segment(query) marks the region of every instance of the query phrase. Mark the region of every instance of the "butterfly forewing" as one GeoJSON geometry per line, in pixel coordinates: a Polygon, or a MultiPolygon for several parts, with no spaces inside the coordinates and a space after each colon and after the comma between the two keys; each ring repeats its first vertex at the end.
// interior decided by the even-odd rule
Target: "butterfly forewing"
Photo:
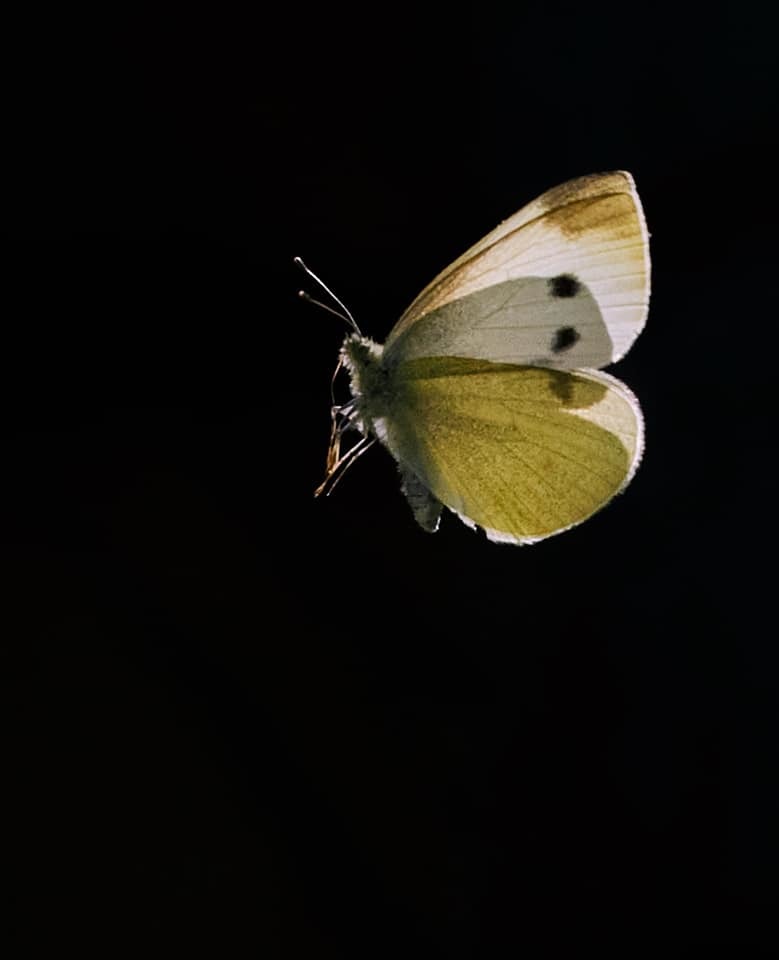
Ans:
{"type": "Polygon", "coordinates": [[[645,324],[649,295],[649,264],[648,237],[641,205],[630,174],[619,172],[583,177],[549,191],[496,228],[439,275],[408,308],[387,339],[384,355],[389,366],[419,356],[461,356],[566,369],[602,367],[622,357],[645,324]]]}

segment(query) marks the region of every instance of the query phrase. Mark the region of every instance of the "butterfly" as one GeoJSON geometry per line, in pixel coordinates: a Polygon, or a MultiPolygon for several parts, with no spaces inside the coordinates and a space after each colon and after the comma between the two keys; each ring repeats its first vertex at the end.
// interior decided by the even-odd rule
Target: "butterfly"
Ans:
{"type": "Polygon", "coordinates": [[[600,369],[624,356],[644,326],[648,311],[650,271],[648,231],[632,175],[620,171],[580,177],[555,187],[515,213],[446,268],[414,300],[381,345],[364,336],[340,300],[298,259],[298,263],[333,297],[353,329],[343,342],[333,382],[344,367],[350,378],[351,400],[332,406],[332,428],[324,482],[315,493],[329,492],[347,469],[376,442],[387,448],[398,464],[402,490],[420,527],[429,532],[437,531],[444,505],[472,528],[480,527],[491,541],[515,544],[533,543],[573,527],[599,510],[630,483],[642,456],[644,433],[640,404],[628,387],[600,369]],[[341,436],[354,429],[362,436],[342,455],[341,436]]]}

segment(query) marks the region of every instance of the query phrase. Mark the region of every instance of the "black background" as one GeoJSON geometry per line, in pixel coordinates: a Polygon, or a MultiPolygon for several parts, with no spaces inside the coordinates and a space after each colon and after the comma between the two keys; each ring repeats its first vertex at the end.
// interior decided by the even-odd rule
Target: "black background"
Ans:
{"type": "Polygon", "coordinates": [[[397,957],[413,950],[431,957],[576,956],[591,950],[673,956],[719,947],[771,951],[777,902],[776,668],[773,593],[775,266],[773,29],[742,4],[689,21],[644,10],[546,6],[451,8],[441,21],[396,7],[339,15],[330,10],[93,14],[26,26],[9,90],[13,110],[4,345],[3,571],[8,695],[13,704],[9,832],[20,855],[11,862],[18,954],[74,947],[87,956],[202,950],[227,956],[397,957]],[[646,458],[628,492],[580,528],[528,549],[493,546],[448,515],[434,538],[414,526],[389,455],[373,450],[328,499],[315,501],[329,430],[329,380],[343,333],[337,320],[297,300],[299,254],[346,300],[365,332],[382,341],[404,307],[435,273],[497,223],[547,188],[584,173],[621,168],[634,173],[652,234],[653,295],[648,326],[615,373],[639,395],[647,420],[646,458]]]}

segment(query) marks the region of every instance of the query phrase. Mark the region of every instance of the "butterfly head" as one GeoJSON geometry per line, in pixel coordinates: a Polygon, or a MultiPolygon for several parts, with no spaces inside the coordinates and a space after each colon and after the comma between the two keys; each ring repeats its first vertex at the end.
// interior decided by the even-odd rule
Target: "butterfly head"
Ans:
{"type": "Polygon", "coordinates": [[[332,379],[331,394],[331,432],[326,461],[325,479],[315,492],[316,497],[326,491],[330,493],[345,471],[376,439],[376,420],[383,416],[387,405],[389,389],[387,374],[382,365],[382,346],[359,334],[350,334],[344,341],[332,379]],[[347,370],[350,382],[351,399],[341,405],[335,402],[335,385],[342,368],[347,370]],[[350,430],[357,430],[363,436],[345,454],[341,454],[341,437],[350,430]]]}

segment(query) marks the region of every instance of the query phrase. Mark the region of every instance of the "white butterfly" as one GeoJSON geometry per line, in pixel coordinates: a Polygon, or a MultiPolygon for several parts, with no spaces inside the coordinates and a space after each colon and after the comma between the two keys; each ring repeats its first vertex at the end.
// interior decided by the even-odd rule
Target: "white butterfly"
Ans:
{"type": "Polygon", "coordinates": [[[436,277],[404,313],[382,346],[362,336],[350,315],[335,297],[355,331],[344,340],[336,373],[343,364],[350,373],[352,400],[333,409],[333,426],[325,480],[317,493],[336,483],[343,471],[377,440],[394,455],[400,470],[403,490],[421,527],[435,532],[444,504],[470,526],[481,526],[490,540],[519,544],[531,543],[567,529],[591,516],[630,482],[643,450],[643,420],[637,399],[623,383],[598,369],[622,358],[642,329],[647,316],[650,278],[648,235],[634,180],[626,171],[581,177],[548,191],[501,224],[436,277]],[[359,430],[363,437],[341,457],[340,437],[349,427],[359,430]]]}

